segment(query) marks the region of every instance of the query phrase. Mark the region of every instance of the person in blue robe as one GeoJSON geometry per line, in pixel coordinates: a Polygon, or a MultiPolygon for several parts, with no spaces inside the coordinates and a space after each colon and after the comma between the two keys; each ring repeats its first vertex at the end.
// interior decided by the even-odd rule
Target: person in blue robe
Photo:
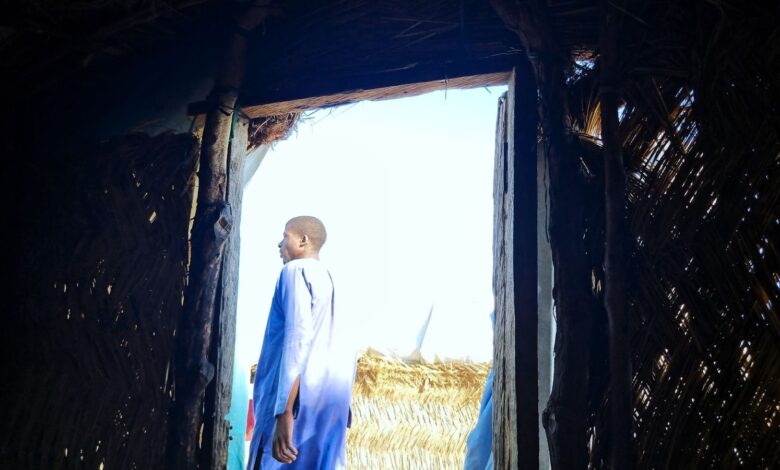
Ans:
{"type": "Polygon", "coordinates": [[[350,406],[356,366],[356,357],[342,331],[344,326],[336,315],[335,288],[329,271],[319,259],[319,252],[327,237],[323,223],[314,216],[293,217],[287,224],[279,248],[284,265],[277,282],[267,323],[255,380],[253,395],[255,422],[247,466],[249,470],[288,469],[325,470],[346,468],[346,432],[351,420],[350,406]]]}

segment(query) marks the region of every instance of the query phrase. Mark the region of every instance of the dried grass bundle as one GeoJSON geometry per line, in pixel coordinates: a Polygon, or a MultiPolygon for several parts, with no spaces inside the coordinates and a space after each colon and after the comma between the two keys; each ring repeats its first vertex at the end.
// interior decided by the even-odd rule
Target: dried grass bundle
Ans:
{"type": "Polygon", "coordinates": [[[435,469],[462,468],[466,438],[476,422],[480,400],[490,365],[455,362],[434,364],[422,363],[409,363],[368,352],[359,359],[353,399],[353,425],[349,432],[347,451],[349,468],[364,469],[372,468],[435,469]]]}
{"type": "Polygon", "coordinates": [[[279,115],[260,118],[250,120],[249,127],[248,150],[250,151],[259,146],[265,144],[269,144],[277,141],[286,139],[292,133],[300,119],[300,113],[288,113],[279,115]]]}

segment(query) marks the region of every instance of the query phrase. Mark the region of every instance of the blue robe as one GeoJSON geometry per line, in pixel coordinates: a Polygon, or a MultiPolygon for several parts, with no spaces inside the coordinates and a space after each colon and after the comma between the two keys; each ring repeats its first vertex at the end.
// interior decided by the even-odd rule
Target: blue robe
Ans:
{"type": "Polygon", "coordinates": [[[255,425],[251,442],[248,469],[253,470],[258,459],[262,470],[282,468],[287,469],[326,470],[346,468],[346,430],[349,424],[351,396],[356,366],[356,355],[348,349],[339,319],[335,315],[335,291],[330,273],[318,259],[305,258],[291,261],[284,266],[277,283],[268,319],[254,385],[255,425]],[[301,376],[300,386],[294,409],[293,445],[298,449],[297,459],[291,464],[282,464],[273,458],[271,452],[276,416],[284,411],[295,380],[301,376]]]}
{"type": "Polygon", "coordinates": [[[492,435],[493,431],[492,424],[492,413],[493,409],[492,394],[493,370],[491,367],[483,393],[478,419],[476,425],[467,438],[467,449],[464,464],[464,470],[488,470],[493,469],[492,440],[492,435]]]}
{"type": "MultiPolygon", "coordinates": [[[[492,419],[493,407],[492,389],[494,372],[492,366],[487,378],[481,401],[478,419],[475,427],[468,436],[466,445],[467,449],[464,464],[464,470],[492,470],[494,466],[492,449],[493,433],[492,419]]],[[[493,328],[495,329],[495,314],[492,310],[490,317],[493,328]]]]}

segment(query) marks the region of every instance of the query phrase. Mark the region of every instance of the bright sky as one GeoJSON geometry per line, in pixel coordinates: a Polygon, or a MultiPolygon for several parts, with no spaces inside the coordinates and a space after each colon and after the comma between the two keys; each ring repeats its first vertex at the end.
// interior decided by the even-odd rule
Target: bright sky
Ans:
{"type": "Polygon", "coordinates": [[[492,283],[492,194],[495,127],[498,98],[506,87],[466,90],[448,90],[417,97],[378,102],[366,102],[330,110],[320,110],[304,120],[289,139],[274,146],[245,190],[241,226],[241,247],[238,304],[237,365],[247,367],[257,359],[276,280],[282,265],[277,246],[287,219],[299,215],[314,215],[324,221],[329,238],[320,255],[332,270],[337,290],[338,314],[349,318],[357,348],[372,347],[386,353],[406,355],[412,352],[430,311],[434,312],[422,347],[423,356],[488,361],[492,359],[492,331],[489,314],[493,308],[492,283]]]}

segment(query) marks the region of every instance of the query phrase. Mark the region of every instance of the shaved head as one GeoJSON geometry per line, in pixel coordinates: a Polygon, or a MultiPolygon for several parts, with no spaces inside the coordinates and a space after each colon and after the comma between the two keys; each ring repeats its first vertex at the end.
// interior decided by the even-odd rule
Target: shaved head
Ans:
{"type": "Polygon", "coordinates": [[[300,235],[305,235],[310,241],[314,249],[319,251],[327,239],[327,233],[323,223],[318,218],[311,216],[300,216],[290,219],[287,223],[287,228],[296,232],[300,235]]]}

